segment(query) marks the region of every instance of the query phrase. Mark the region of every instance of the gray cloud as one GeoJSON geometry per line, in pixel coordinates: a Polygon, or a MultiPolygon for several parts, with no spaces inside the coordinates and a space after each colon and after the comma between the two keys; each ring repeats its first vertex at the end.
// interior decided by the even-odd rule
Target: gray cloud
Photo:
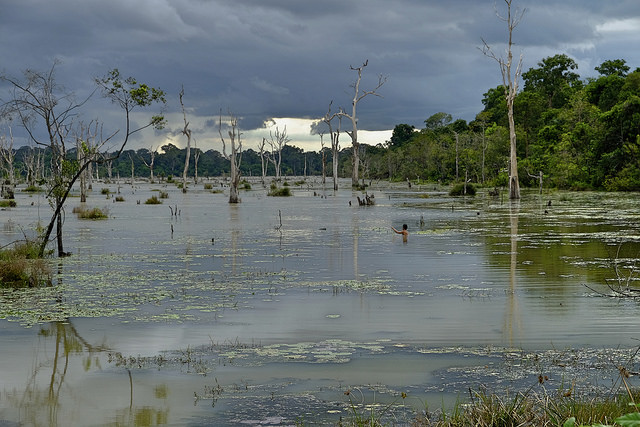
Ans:
{"type": "MultiPolygon", "coordinates": [[[[481,108],[482,94],[501,82],[497,65],[479,51],[483,37],[498,52],[503,51],[507,26],[496,17],[493,0],[399,0],[392,3],[380,0],[318,0],[313,2],[281,0],[90,0],[23,0],[4,2],[0,15],[0,54],[3,59],[1,71],[15,76],[28,67],[47,71],[56,57],[62,60],[57,73],[59,81],[82,97],[93,89],[92,79],[114,68],[168,92],[168,112],[180,112],[176,94],[184,84],[186,101],[191,113],[202,120],[200,144],[218,128],[204,126],[207,120],[215,121],[220,109],[240,115],[243,129],[261,129],[272,117],[318,118],[324,114],[330,101],[336,106],[349,107],[355,73],[348,68],[370,60],[361,84],[364,89],[375,86],[379,74],[389,75],[387,83],[379,90],[382,97],[368,97],[359,106],[359,127],[370,130],[391,129],[400,122],[421,127],[425,119],[440,110],[470,121],[481,108]]],[[[618,21],[640,18],[640,3],[633,0],[572,0],[561,2],[546,0],[515,1],[526,12],[514,35],[518,51],[523,53],[525,70],[536,65],[543,57],[567,52],[579,63],[582,77],[596,75],[592,68],[607,59],[622,58],[633,68],[640,66],[639,32],[614,32],[618,21]]],[[[99,117],[113,127],[120,126],[116,113],[104,113],[111,106],[96,98],[92,103],[92,118],[99,117]]],[[[503,3],[499,1],[494,4],[501,10],[503,3]]]]}

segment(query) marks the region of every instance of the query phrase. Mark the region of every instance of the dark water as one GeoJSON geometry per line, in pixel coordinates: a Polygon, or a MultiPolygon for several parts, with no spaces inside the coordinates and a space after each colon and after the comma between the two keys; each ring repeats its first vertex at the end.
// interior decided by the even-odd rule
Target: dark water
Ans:
{"type": "MultiPolygon", "coordinates": [[[[0,299],[0,425],[282,425],[300,423],[331,423],[357,409],[382,414],[398,424],[412,419],[416,412],[436,409],[478,387],[523,389],[537,385],[538,374],[550,377],[541,387],[556,390],[575,373],[583,390],[617,385],[614,361],[634,363],[640,324],[636,301],[599,296],[620,283],[633,286],[640,245],[638,195],[593,193],[526,193],[517,205],[481,194],[473,198],[451,198],[429,186],[409,189],[373,183],[376,206],[357,207],[356,194],[343,189],[335,194],[316,183],[293,188],[293,198],[270,198],[257,182],[243,195],[241,205],[228,205],[226,194],[213,194],[199,185],[184,194],[177,188],[158,184],[120,185],[124,202],[115,202],[98,191],[103,187],[117,193],[118,185],[96,185],[87,205],[109,208],[110,219],[102,221],[79,220],[69,211],[79,202],[71,199],[65,221],[65,245],[74,256],[53,262],[55,286],[46,289],[2,290],[0,299]],[[170,193],[162,205],[144,205],[144,201],[159,188],[170,193]],[[389,228],[408,224],[410,235],[406,243],[389,228]]],[[[32,233],[39,219],[46,222],[51,211],[42,196],[18,193],[18,208],[0,212],[0,245],[32,233]]]]}

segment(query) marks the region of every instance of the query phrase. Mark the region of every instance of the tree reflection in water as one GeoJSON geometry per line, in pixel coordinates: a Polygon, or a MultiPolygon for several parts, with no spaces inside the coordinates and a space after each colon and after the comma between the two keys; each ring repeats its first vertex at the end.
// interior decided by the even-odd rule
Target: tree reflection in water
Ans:
{"type": "MultiPolygon", "coordinates": [[[[19,425],[36,425],[63,426],[87,422],[94,418],[93,402],[100,407],[102,397],[99,390],[88,390],[77,377],[93,370],[101,371],[101,356],[107,349],[105,344],[91,344],[80,335],[71,321],[52,322],[42,326],[38,332],[38,343],[33,355],[32,369],[23,390],[5,390],[5,396],[9,405],[17,410],[19,425]]],[[[134,382],[129,370],[129,380],[126,386],[129,397],[129,403],[127,407],[115,410],[113,422],[118,425],[147,426],[167,424],[169,410],[166,404],[168,390],[166,384],[155,388],[155,397],[165,403],[161,409],[148,406],[134,406],[134,382]]]]}

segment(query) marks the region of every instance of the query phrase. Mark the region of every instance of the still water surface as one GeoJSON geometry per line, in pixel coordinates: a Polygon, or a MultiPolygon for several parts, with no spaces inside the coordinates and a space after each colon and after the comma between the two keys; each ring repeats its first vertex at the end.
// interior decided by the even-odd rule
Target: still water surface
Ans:
{"type": "MultiPolygon", "coordinates": [[[[101,221],[78,220],[69,210],[79,202],[71,199],[65,223],[65,247],[73,256],[53,262],[55,287],[0,292],[0,425],[288,425],[296,422],[327,424],[349,415],[352,405],[380,411],[394,401],[389,420],[400,423],[468,393],[468,388],[523,389],[536,385],[538,374],[550,376],[545,386],[554,390],[574,374],[585,391],[597,386],[610,387],[616,383],[614,359],[630,358],[638,344],[640,319],[636,302],[598,296],[616,276],[613,264],[616,259],[625,278],[631,275],[640,249],[639,214],[640,198],[637,194],[572,193],[526,193],[517,205],[481,194],[473,198],[452,198],[432,187],[372,185],[376,206],[360,207],[351,190],[330,191],[311,183],[293,189],[293,198],[273,198],[257,183],[242,195],[242,204],[229,206],[226,194],[214,194],[197,184],[185,194],[170,184],[97,185],[87,205],[108,208],[110,219],[101,221]],[[144,205],[144,201],[158,190],[169,192],[162,205],[144,205]],[[390,229],[405,223],[411,232],[406,243],[390,229]],[[103,186],[126,199],[117,203],[98,192],[103,186]]],[[[18,207],[0,212],[0,241],[3,245],[32,232],[39,219],[46,221],[51,212],[42,196],[17,192],[18,207]]]]}

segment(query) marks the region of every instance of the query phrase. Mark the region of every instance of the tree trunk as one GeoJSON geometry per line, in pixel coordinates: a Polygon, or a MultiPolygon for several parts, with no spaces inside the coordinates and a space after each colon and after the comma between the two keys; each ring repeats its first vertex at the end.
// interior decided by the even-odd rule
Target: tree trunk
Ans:
{"type": "Polygon", "coordinates": [[[333,183],[334,191],[338,191],[338,158],[339,154],[338,150],[332,150],[333,156],[333,183]]]}
{"type": "Polygon", "coordinates": [[[509,123],[510,145],[510,162],[509,185],[509,196],[511,200],[515,200],[520,199],[520,195],[517,160],[516,137],[513,108],[513,99],[510,99],[508,103],[508,117],[509,123]]]}

